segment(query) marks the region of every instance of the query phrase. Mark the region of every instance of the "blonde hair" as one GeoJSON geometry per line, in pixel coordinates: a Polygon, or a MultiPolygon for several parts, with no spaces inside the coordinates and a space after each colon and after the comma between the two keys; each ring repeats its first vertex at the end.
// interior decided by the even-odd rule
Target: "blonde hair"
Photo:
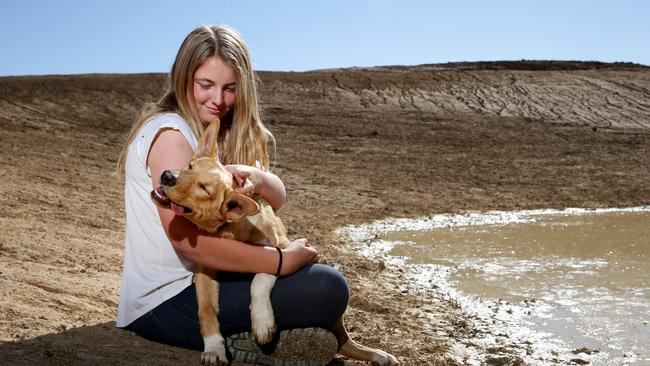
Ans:
{"type": "Polygon", "coordinates": [[[145,106],[132,126],[118,160],[117,171],[119,175],[123,176],[129,146],[142,126],[149,120],[159,114],[171,112],[176,113],[186,120],[195,136],[199,138],[204,129],[194,103],[193,86],[195,72],[205,61],[213,57],[220,57],[234,70],[236,81],[234,110],[222,119],[219,139],[220,147],[220,156],[226,164],[242,164],[254,166],[259,161],[265,170],[269,170],[269,155],[267,142],[274,146],[274,137],[261,121],[257,92],[257,78],[252,68],[248,50],[241,36],[233,28],[222,26],[201,26],[190,32],[181,45],[168,78],[166,90],[158,101],[145,106]]]}

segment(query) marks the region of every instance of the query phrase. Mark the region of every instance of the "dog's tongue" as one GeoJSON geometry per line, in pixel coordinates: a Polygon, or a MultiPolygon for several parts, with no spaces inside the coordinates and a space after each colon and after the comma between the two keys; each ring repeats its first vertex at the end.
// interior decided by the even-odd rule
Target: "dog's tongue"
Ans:
{"type": "Polygon", "coordinates": [[[170,205],[171,208],[175,214],[181,216],[184,214],[185,208],[182,206],[178,205],[173,202],[171,202],[170,205]]]}

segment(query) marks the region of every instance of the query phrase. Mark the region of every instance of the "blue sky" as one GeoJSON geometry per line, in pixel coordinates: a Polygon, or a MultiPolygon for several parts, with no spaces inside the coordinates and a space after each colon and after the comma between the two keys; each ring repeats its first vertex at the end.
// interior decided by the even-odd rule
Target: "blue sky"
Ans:
{"type": "Polygon", "coordinates": [[[351,66],[405,65],[466,61],[533,59],[623,61],[650,65],[650,0],[506,0],[500,1],[478,0],[435,1],[393,0],[298,0],[294,1],[216,0],[113,0],[109,1],[89,0],[6,0],[0,6],[0,75],[167,72],[182,40],[189,31],[201,24],[228,24],[239,30],[248,44],[256,70],[298,71],[351,66]]]}

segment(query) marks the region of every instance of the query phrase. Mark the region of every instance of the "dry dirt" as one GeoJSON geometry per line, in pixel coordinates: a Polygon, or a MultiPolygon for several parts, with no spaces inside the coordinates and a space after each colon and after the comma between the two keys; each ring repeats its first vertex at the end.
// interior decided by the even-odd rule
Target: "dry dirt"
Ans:
{"type": "MultiPolygon", "coordinates": [[[[307,237],[328,263],[337,264],[350,280],[352,294],[347,320],[355,340],[393,352],[406,365],[454,365],[463,363],[457,345],[480,334],[457,306],[434,292],[424,296],[403,286],[404,273],[382,262],[359,257],[333,231],[342,225],[362,223],[386,217],[417,217],[437,213],[500,209],[633,206],[650,204],[650,69],[639,65],[568,62],[523,62],[475,63],[327,70],[300,73],[260,72],[263,116],[279,142],[275,171],[285,182],[290,198],[281,213],[293,237],[307,237]]],[[[160,96],[164,74],[0,77],[0,228],[0,364],[159,365],[198,364],[199,353],[155,344],[114,327],[121,269],[124,224],[121,181],[112,173],[127,130],[141,105],[160,96]]],[[[490,364],[518,364],[505,349],[476,349],[490,364]]]]}

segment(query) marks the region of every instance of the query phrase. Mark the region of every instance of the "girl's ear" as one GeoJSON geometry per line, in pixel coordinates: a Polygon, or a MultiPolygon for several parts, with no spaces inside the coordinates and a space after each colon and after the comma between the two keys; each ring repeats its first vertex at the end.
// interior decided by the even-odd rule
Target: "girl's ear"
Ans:
{"type": "Polygon", "coordinates": [[[194,154],[192,160],[196,159],[200,157],[208,157],[214,160],[217,160],[218,154],[218,149],[217,140],[220,127],[220,121],[217,117],[213,122],[210,123],[201,136],[199,140],[197,148],[194,154]]]}
{"type": "Polygon", "coordinates": [[[233,191],[226,194],[226,197],[222,204],[221,211],[228,223],[237,222],[246,217],[247,216],[255,214],[259,211],[259,206],[257,202],[251,198],[245,195],[233,191]]]}

